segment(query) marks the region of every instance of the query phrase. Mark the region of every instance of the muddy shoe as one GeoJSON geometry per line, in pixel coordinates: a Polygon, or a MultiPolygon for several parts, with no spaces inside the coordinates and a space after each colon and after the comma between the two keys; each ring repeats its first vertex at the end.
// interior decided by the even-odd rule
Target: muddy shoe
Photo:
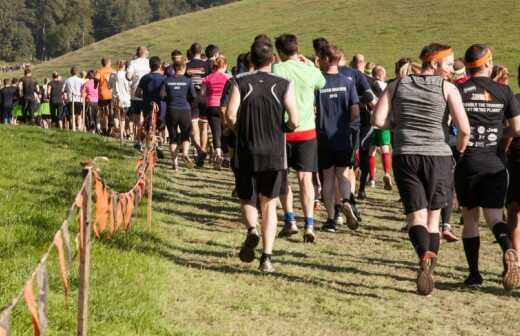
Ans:
{"type": "Polygon", "coordinates": [[[343,202],[342,207],[342,211],[346,218],[346,223],[349,228],[353,230],[357,230],[359,226],[359,220],[354,211],[351,203],[347,200],[343,202]]]}
{"type": "Polygon", "coordinates": [[[391,191],[393,188],[390,176],[386,175],[383,178],[384,185],[384,189],[386,190],[391,191]]]}
{"type": "Polygon", "coordinates": [[[334,219],[328,219],[325,224],[321,227],[321,230],[326,232],[335,233],[337,228],[336,227],[336,223],[334,219]]]}
{"type": "Polygon", "coordinates": [[[295,221],[286,221],[284,226],[282,230],[278,233],[278,237],[280,238],[284,238],[289,237],[293,235],[298,233],[299,231],[295,221]]]}
{"type": "Polygon", "coordinates": [[[239,257],[241,261],[249,263],[253,261],[255,257],[255,249],[257,246],[259,242],[260,238],[256,229],[251,229],[248,233],[239,253],[239,257]]]}
{"type": "Polygon", "coordinates": [[[195,164],[191,158],[187,155],[182,155],[181,158],[183,161],[185,165],[188,169],[191,169],[195,167],[195,164]]]}
{"type": "Polygon", "coordinates": [[[503,278],[503,285],[505,289],[509,291],[516,288],[520,288],[520,267],[518,263],[518,256],[516,250],[512,249],[508,249],[504,254],[504,266],[505,266],[503,278]]]}
{"type": "Polygon", "coordinates": [[[316,235],[314,231],[313,226],[308,226],[305,230],[303,237],[304,244],[305,243],[314,243],[316,239],[316,235]]]}
{"type": "Polygon", "coordinates": [[[259,270],[264,273],[273,273],[275,270],[273,264],[272,266],[271,258],[269,257],[262,256],[260,263],[259,270]]]}
{"type": "Polygon", "coordinates": [[[421,259],[420,263],[420,267],[417,278],[417,290],[418,294],[426,296],[430,295],[433,291],[434,287],[433,275],[433,271],[436,264],[437,257],[435,253],[427,250],[421,259]]]}

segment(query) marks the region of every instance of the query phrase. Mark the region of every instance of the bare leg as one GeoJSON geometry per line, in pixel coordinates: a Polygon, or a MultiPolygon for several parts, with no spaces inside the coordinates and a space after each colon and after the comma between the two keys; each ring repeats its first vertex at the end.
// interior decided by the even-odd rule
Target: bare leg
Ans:
{"type": "Polygon", "coordinates": [[[312,172],[297,172],[297,176],[300,188],[300,194],[302,206],[304,213],[305,218],[313,218],[313,211],[314,191],[314,187],[312,181],[312,172]]]}
{"type": "Polygon", "coordinates": [[[328,219],[334,219],[335,211],[334,211],[336,203],[336,179],[334,166],[330,168],[323,170],[323,175],[324,179],[323,184],[323,198],[325,202],[326,208],[327,209],[328,219]]]}
{"type": "Polygon", "coordinates": [[[276,208],[276,198],[270,198],[260,195],[260,204],[262,216],[262,220],[261,224],[262,228],[262,237],[263,253],[270,255],[272,254],[273,247],[276,234],[277,221],[276,208]]]}

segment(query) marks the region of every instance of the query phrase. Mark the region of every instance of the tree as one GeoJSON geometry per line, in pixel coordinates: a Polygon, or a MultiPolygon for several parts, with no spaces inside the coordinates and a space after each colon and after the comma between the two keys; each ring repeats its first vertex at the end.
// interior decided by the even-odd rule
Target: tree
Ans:
{"type": "Polygon", "coordinates": [[[31,58],[34,53],[34,41],[30,30],[24,22],[17,19],[20,17],[24,17],[27,12],[23,3],[20,4],[17,0],[0,0],[0,58],[9,61],[15,61],[21,59],[31,58]]]}
{"type": "Polygon", "coordinates": [[[152,20],[155,21],[167,18],[185,13],[190,10],[190,6],[186,0],[150,0],[150,4],[152,11],[152,20]]]}

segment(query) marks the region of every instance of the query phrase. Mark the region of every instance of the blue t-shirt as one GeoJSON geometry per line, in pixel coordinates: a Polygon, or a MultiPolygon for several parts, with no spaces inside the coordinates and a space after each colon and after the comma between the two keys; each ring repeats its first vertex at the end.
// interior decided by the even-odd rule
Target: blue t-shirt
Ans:
{"type": "Polygon", "coordinates": [[[368,93],[366,92],[371,92],[371,88],[368,81],[363,73],[362,74],[359,70],[344,66],[339,68],[339,72],[343,75],[349,79],[354,83],[357,93],[358,97],[362,97],[368,93]]]}
{"type": "Polygon", "coordinates": [[[161,102],[161,89],[165,78],[162,74],[158,73],[149,73],[142,77],[137,87],[142,90],[143,102],[143,109],[145,113],[149,113],[152,108],[152,103],[155,102],[160,108],[161,102]]]}
{"type": "Polygon", "coordinates": [[[168,108],[178,110],[187,111],[191,110],[191,103],[194,99],[196,94],[194,88],[192,81],[189,77],[182,75],[175,75],[165,78],[163,83],[165,98],[168,108]]]}
{"type": "Polygon", "coordinates": [[[359,120],[351,120],[350,107],[360,102],[354,85],[351,80],[341,74],[324,74],[326,81],[325,87],[320,90],[316,91],[317,120],[316,121],[318,141],[321,146],[325,146],[331,151],[341,151],[353,148],[354,145],[351,139],[351,130],[359,127],[359,120]]]}

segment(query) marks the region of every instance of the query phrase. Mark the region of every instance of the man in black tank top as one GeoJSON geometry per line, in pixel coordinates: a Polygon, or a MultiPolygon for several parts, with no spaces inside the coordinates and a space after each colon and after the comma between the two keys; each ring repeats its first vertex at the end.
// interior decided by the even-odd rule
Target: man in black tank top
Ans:
{"type": "Polygon", "coordinates": [[[466,52],[465,59],[471,78],[459,86],[465,108],[471,127],[470,141],[464,155],[459,159],[455,174],[455,184],[457,194],[464,218],[463,242],[470,273],[464,284],[470,286],[479,286],[483,282],[478,266],[480,241],[479,228],[480,207],[482,208],[485,218],[504,254],[503,286],[507,291],[520,286],[520,269],[518,265],[518,256],[512,245],[510,227],[503,221],[503,209],[507,192],[508,176],[506,166],[499,155],[499,144],[503,137],[517,136],[520,131],[520,107],[511,89],[507,86],[496,83],[489,78],[493,67],[492,55],[490,49],[483,45],[472,45],[466,52]],[[503,121],[508,120],[509,128],[504,129],[503,121]]]}
{"type": "MultiPolygon", "coordinates": [[[[274,272],[271,261],[272,249],[276,233],[277,221],[276,209],[278,197],[287,194],[288,189],[287,172],[287,161],[284,128],[284,113],[286,109],[289,116],[288,128],[293,129],[297,126],[298,118],[293,88],[289,81],[270,73],[273,53],[272,45],[265,41],[258,41],[251,46],[251,60],[256,71],[239,75],[235,78],[235,85],[230,97],[226,117],[228,126],[233,127],[237,135],[236,152],[234,162],[236,188],[244,218],[248,219],[255,218],[255,220],[245,220],[246,223],[255,223],[258,215],[256,197],[260,200],[263,252],[260,262],[260,271],[265,272],[274,272]]],[[[240,259],[245,262],[253,262],[255,255],[254,251],[259,239],[255,226],[250,226],[244,243],[239,254],[240,259]]]]}
{"type": "Polygon", "coordinates": [[[379,100],[373,115],[373,125],[378,128],[393,128],[395,133],[393,167],[395,179],[404,207],[409,228],[409,238],[419,258],[419,269],[417,279],[417,292],[422,295],[430,295],[434,288],[432,273],[436,263],[440,242],[439,229],[440,209],[445,207],[452,191],[453,169],[453,159],[451,150],[447,142],[447,120],[450,115],[459,129],[457,147],[458,151],[464,151],[469,137],[469,124],[459,92],[455,86],[445,80],[453,72],[454,54],[449,46],[433,43],[423,48],[421,53],[422,65],[421,75],[406,76],[390,84],[379,100]]]}

